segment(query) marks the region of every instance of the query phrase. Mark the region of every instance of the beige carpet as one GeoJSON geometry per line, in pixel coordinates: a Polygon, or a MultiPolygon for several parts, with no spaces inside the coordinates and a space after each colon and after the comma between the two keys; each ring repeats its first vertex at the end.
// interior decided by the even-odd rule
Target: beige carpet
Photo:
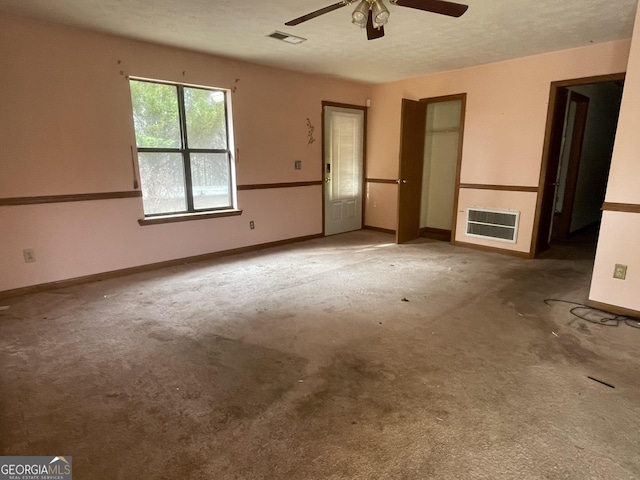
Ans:
{"type": "Polygon", "coordinates": [[[71,455],[77,480],[128,479],[640,479],[640,331],[627,325],[609,328],[575,318],[566,303],[544,304],[546,298],[586,301],[593,260],[589,248],[557,247],[540,260],[526,260],[454,247],[442,242],[422,240],[398,247],[387,234],[361,231],[268,250],[4,300],[0,318],[0,455],[71,455]]]}

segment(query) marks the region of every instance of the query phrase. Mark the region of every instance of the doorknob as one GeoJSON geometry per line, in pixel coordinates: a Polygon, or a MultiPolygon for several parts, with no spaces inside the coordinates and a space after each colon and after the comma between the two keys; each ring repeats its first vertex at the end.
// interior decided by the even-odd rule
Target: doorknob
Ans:
{"type": "Polygon", "coordinates": [[[327,177],[325,180],[325,183],[329,183],[331,180],[331,179],[327,177]]]}
{"type": "Polygon", "coordinates": [[[405,184],[407,183],[407,180],[406,179],[402,179],[402,183],[405,184]]]}

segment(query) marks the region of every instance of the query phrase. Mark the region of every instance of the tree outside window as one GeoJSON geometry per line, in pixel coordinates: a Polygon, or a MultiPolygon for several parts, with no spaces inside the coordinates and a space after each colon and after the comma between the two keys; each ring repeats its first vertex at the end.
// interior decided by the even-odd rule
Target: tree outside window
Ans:
{"type": "Polygon", "coordinates": [[[223,90],[157,82],[131,78],[130,83],[135,131],[145,216],[165,215],[227,209],[233,208],[233,188],[234,182],[230,151],[227,92],[223,90]]]}

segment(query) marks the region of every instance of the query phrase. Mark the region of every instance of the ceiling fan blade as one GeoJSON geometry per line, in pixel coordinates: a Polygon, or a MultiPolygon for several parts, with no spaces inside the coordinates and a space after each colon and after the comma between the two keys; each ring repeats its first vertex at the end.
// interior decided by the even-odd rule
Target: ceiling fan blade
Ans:
{"type": "Polygon", "coordinates": [[[369,10],[368,18],[366,27],[367,35],[367,39],[370,40],[380,38],[384,36],[384,27],[382,26],[376,28],[373,23],[373,17],[372,12],[373,11],[369,10]]]}
{"type": "Polygon", "coordinates": [[[285,25],[290,26],[294,26],[317,17],[335,10],[345,6],[352,2],[346,1],[341,1],[336,3],[312,12],[292,20],[285,23],[285,25]]]}
{"type": "Polygon", "coordinates": [[[467,11],[468,7],[467,5],[460,4],[443,0],[397,0],[396,4],[402,6],[421,10],[455,17],[459,17],[467,11]]]}

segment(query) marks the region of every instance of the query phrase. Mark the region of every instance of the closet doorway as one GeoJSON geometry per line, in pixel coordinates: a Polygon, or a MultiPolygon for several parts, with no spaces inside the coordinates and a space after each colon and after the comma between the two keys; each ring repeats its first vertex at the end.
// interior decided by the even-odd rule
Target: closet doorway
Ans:
{"type": "Polygon", "coordinates": [[[457,206],[457,195],[459,184],[459,175],[462,151],[462,143],[466,94],[444,96],[420,100],[427,103],[421,202],[420,209],[420,236],[451,242],[455,235],[455,214],[457,206]]]}

